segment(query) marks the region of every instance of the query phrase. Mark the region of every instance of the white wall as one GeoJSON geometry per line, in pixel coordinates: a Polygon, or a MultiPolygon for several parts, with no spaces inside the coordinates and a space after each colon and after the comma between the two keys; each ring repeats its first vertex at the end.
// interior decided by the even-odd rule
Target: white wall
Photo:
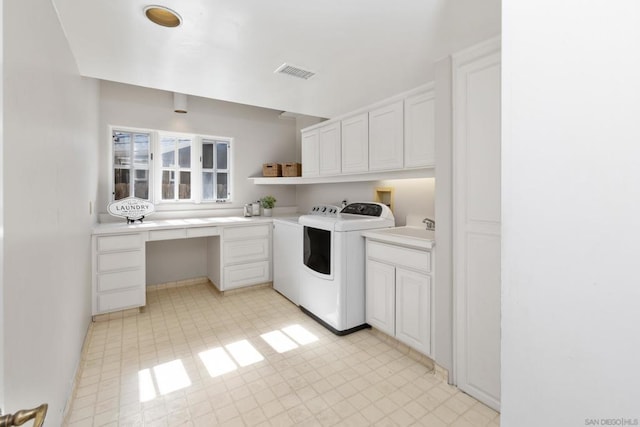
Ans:
{"type": "Polygon", "coordinates": [[[256,186],[246,178],[262,174],[262,164],[269,162],[287,162],[294,161],[296,154],[295,120],[279,119],[279,111],[191,96],[188,97],[188,114],[178,114],[173,111],[173,93],[111,82],[102,81],[100,99],[100,181],[98,210],[105,213],[112,196],[108,193],[109,181],[111,138],[108,125],[124,126],[227,137],[234,138],[232,149],[233,166],[232,204],[203,204],[199,206],[190,205],[192,209],[213,209],[238,208],[267,194],[272,194],[278,199],[277,206],[293,206],[295,202],[295,189],[287,186],[256,186]]]}
{"type": "Polygon", "coordinates": [[[147,242],[146,247],[146,283],[151,285],[207,276],[207,242],[206,238],[192,238],[162,241],[147,242]]]}
{"type": "MultiPolygon", "coordinates": [[[[125,126],[228,137],[234,138],[232,149],[232,204],[189,205],[189,209],[206,209],[198,213],[202,215],[223,212],[236,216],[244,204],[258,199],[268,194],[275,195],[278,207],[295,206],[295,188],[291,186],[257,186],[246,178],[262,174],[262,164],[268,162],[288,162],[296,160],[296,120],[279,118],[280,111],[273,110],[190,96],[188,98],[188,114],[173,113],[173,95],[169,92],[103,81],[101,85],[100,104],[100,159],[99,210],[104,212],[111,199],[108,192],[111,140],[109,125],[125,126]]],[[[207,271],[206,258],[206,249],[201,239],[189,239],[184,241],[166,242],[147,245],[147,284],[154,284],[205,276],[207,271]]]]}
{"type": "Polygon", "coordinates": [[[638,368],[640,311],[640,289],[638,273],[638,243],[640,239],[640,127],[637,122],[640,115],[640,52],[638,48],[640,1],[628,0],[590,2],[547,0],[535,2],[506,1],[503,8],[503,166],[502,413],[501,424],[506,427],[595,425],[586,422],[593,419],[640,419],[640,372],[638,368]]]}
{"type": "Polygon", "coordinates": [[[375,189],[379,187],[394,187],[394,214],[397,226],[405,225],[406,214],[418,214],[427,217],[434,218],[435,179],[431,178],[421,178],[419,179],[390,180],[378,181],[345,183],[301,185],[297,186],[297,203],[299,212],[306,213],[316,204],[330,204],[340,206],[342,200],[347,199],[348,203],[360,201],[373,201],[375,189]]]}
{"type": "Polygon", "coordinates": [[[89,211],[89,203],[95,200],[95,182],[98,111],[98,85],[96,81],[80,77],[50,0],[23,0],[4,3],[4,46],[4,151],[3,155],[4,191],[4,308],[4,369],[5,411],[10,412],[48,402],[47,426],[61,426],[63,412],[79,362],[83,342],[90,320],[90,229],[93,217],[89,211]]]}

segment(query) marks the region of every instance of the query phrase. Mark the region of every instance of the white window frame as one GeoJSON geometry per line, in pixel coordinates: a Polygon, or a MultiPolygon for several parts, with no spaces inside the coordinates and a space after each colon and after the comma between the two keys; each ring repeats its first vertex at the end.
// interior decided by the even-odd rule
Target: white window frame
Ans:
{"type": "Polygon", "coordinates": [[[200,185],[198,196],[201,203],[232,203],[232,169],[232,151],[233,139],[228,137],[206,136],[201,136],[199,139],[200,161],[200,168],[198,181],[200,185]],[[227,173],[227,198],[218,198],[203,200],[203,181],[203,172],[212,173],[214,178],[214,189],[217,185],[217,173],[227,173]],[[216,145],[219,143],[226,144],[227,146],[227,169],[217,169],[218,162],[216,145]],[[204,162],[203,147],[205,143],[213,143],[213,168],[204,169],[204,162]]]}
{"type": "MultiPolygon", "coordinates": [[[[137,128],[133,128],[125,126],[109,126],[109,133],[108,140],[110,141],[109,156],[109,188],[110,200],[114,202],[116,193],[115,184],[115,172],[116,166],[114,162],[115,153],[113,137],[114,132],[124,132],[134,134],[149,134],[149,142],[148,169],[148,200],[153,202],[154,194],[153,154],[155,143],[155,131],[150,129],[137,128]]],[[[130,169],[130,196],[134,196],[135,170],[134,166],[133,147],[132,148],[132,164],[130,169]]],[[[132,137],[132,144],[135,142],[132,137]]]]}
{"type": "MultiPolygon", "coordinates": [[[[114,132],[141,133],[148,134],[150,139],[148,170],[149,192],[149,201],[156,205],[172,206],[194,204],[231,204],[233,197],[233,172],[234,168],[233,153],[233,138],[231,137],[185,133],[139,128],[124,126],[110,125],[108,139],[110,143],[109,154],[109,189],[111,202],[115,199],[115,182],[114,145],[113,136],[114,132]],[[168,137],[187,138],[191,140],[191,168],[182,168],[191,172],[191,197],[187,199],[177,199],[180,194],[176,193],[176,199],[162,200],[162,171],[167,168],[162,168],[162,160],[160,152],[160,141],[162,137],[168,137]],[[206,169],[214,174],[214,186],[216,182],[218,172],[227,173],[227,184],[228,198],[222,199],[203,200],[203,143],[213,142],[227,143],[227,170],[217,170],[217,151],[214,146],[214,169],[206,169]]],[[[132,185],[135,181],[135,169],[130,169],[130,181],[132,185]]],[[[180,162],[176,152],[176,165],[180,162]]],[[[180,173],[180,168],[176,168],[176,173],[180,173]]]]}
{"type": "Polygon", "coordinates": [[[197,151],[197,137],[192,134],[185,134],[181,133],[157,131],[157,135],[155,145],[154,165],[156,172],[156,181],[158,184],[154,186],[155,200],[155,204],[180,204],[197,202],[197,185],[194,185],[194,173],[197,173],[198,166],[197,161],[199,153],[197,151]],[[184,168],[179,166],[179,155],[177,146],[174,151],[175,155],[174,159],[175,163],[173,167],[164,167],[162,163],[162,155],[160,146],[162,138],[189,139],[191,143],[190,168],[184,168]],[[190,198],[186,199],[179,199],[179,188],[177,182],[174,191],[174,199],[162,199],[162,175],[165,170],[173,171],[177,175],[183,171],[188,171],[191,175],[190,179],[191,183],[191,191],[190,198]]]}

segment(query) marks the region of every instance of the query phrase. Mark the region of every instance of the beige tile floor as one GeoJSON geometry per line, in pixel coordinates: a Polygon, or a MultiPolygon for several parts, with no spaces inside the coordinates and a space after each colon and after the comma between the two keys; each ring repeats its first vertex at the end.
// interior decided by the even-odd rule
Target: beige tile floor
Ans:
{"type": "Polygon", "coordinates": [[[147,307],[140,313],[111,316],[108,320],[93,322],[89,331],[74,395],[68,411],[65,426],[284,426],[294,425],[327,426],[411,425],[426,426],[499,426],[499,414],[436,377],[430,369],[368,329],[343,337],[331,334],[270,287],[262,287],[220,295],[209,283],[158,289],[147,293],[147,307]]]}

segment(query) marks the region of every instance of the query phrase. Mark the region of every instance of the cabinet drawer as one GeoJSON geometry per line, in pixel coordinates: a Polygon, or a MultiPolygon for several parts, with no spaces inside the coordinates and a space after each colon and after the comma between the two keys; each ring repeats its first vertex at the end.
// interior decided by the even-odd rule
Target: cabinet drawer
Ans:
{"type": "Polygon", "coordinates": [[[162,240],[166,240],[181,239],[186,237],[186,233],[184,228],[180,228],[177,229],[153,230],[149,231],[149,240],[151,241],[162,240]]]}
{"type": "Polygon", "coordinates": [[[374,242],[367,241],[367,257],[385,262],[426,272],[431,272],[431,252],[422,251],[374,242]]]}
{"type": "Polygon", "coordinates": [[[138,233],[133,234],[110,236],[97,236],[97,249],[99,252],[112,251],[131,249],[139,249],[143,243],[142,234],[138,233]]]}
{"type": "Polygon", "coordinates": [[[260,262],[229,266],[224,268],[224,290],[268,282],[270,279],[270,269],[268,260],[260,262]]]}
{"type": "Polygon", "coordinates": [[[186,228],[186,238],[199,237],[212,236],[216,236],[220,234],[220,228],[213,226],[209,227],[186,228]]]}
{"type": "Polygon", "coordinates": [[[252,239],[233,241],[224,241],[224,263],[225,265],[243,262],[260,260],[269,258],[270,250],[269,240],[264,238],[259,239],[252,239]]]}
{"type": "Polygon", "coordinates": [[[270,224],[263,224],[259,225],[236,227],[228,227],[224,229],[224,238],[227,240],[234,240],[252,238],[265,237],[269,237],[270,224]]]}
{"type": "Polygon", "coordinates": [[[97,313],[92,314],[97,314],[131,308],[145,306],[146,290],[144,286],[143,286],[138,289],[133,289],[125,291],[109,293],[100,295],[97,298],[97,313]]]}
{"type": "Polygon", "coordinates": [[[134,270],[97,274],[97,288],[99,292],[103,292],[136,287],[145,287],[145,276],[143,268],[142,269],[134,270]]]}
{"type": "Polygon", "coordinates": [[[144,256],[143,251],[128,251],[124,252],[100,254],[99,253],[97,261],[97,271],[101,273],[104,272],[133,268],[144,268],[144,256]]]}

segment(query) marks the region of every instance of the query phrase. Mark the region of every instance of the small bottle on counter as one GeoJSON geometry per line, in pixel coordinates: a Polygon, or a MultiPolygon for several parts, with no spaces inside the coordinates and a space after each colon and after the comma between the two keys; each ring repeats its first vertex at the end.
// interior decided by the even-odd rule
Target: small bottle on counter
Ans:
{"type": "Polygon", "coordinates": [[[252,206],[252,215],[255,216],[260,216],[260,202],[259,200],[257,201],[252,203],[251,208],[252,206]]]}

